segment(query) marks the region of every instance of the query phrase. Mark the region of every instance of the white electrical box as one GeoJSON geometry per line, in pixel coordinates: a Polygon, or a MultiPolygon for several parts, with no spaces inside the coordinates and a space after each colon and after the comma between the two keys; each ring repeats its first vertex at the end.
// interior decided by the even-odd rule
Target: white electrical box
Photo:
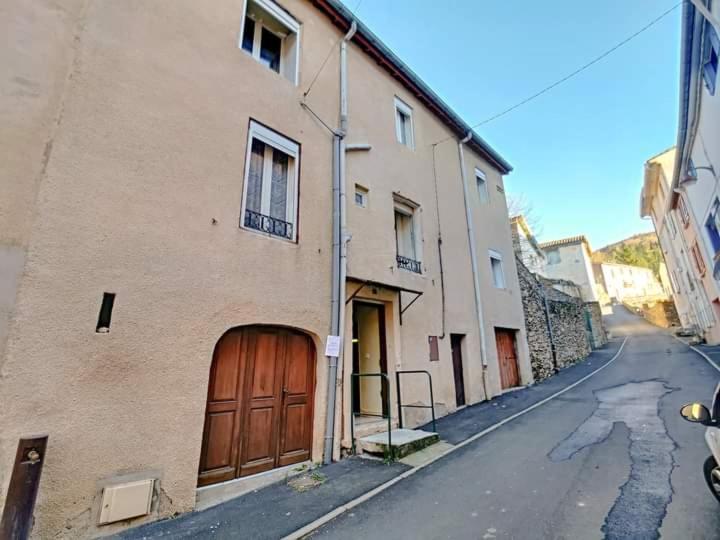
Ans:
{"type": "Polygon", "coordinates": [[[100,525],[142,516],[150,513],[155,479],[148,479],[105,487],[103,491],[99,523],[100,525]]]}

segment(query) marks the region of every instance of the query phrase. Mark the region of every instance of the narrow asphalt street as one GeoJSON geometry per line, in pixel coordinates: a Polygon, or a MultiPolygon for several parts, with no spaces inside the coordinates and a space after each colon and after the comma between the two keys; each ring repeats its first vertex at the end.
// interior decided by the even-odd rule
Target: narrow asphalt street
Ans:
{"type": "Polygon", "coordinates": [[[702,476],[702,463],[709,454],[703,438],[704,428],[686,422],[677,414],[682,405],[693,400],[709,403],[720,374],[699,355],[664,332],[617,306],[607,322],[614,335],[630,336],[624,350],[615,362],[572,390],[440,460],[343,515],[314,533],[313,537],[354,539],[363,538],[581,539],[602,538],[634,538],[705,539],[720,538],[720,507],[707,489],[702,476]]]}

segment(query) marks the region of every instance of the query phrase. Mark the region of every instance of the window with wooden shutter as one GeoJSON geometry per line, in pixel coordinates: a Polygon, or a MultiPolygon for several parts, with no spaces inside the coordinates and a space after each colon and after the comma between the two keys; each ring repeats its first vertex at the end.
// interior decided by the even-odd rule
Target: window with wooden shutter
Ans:
{"type": "Polygon", "coordinates": [[[690,217],[688,209],[683,196],[680,194],[678,201],[678,210],[684,227],[688,226],[690,222],[690,217]]]}

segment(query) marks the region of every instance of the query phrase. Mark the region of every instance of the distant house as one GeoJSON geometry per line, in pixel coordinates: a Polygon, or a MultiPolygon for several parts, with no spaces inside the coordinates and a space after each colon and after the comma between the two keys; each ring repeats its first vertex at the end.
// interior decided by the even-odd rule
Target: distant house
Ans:
{"type": "Polygon", "coordinates": [[[568,280],[573,282],[580,287],[584,301],[598,301],[599,297],[596,286],[596,282],[591,257],[592,253],[589,242],[584,235],[580,235],[539,244],[540,249],[544,250],[546,257],[546,264],[545,273],[548,278],[568,280]]]}
{"type": "Polygon", "coordinates": [[[546,276],[545,270],[547,265],[547,258],[545,253],[540,246],[524,216],[520,215],[511,218],[511,227],[513,246],[516,254],[521,260],[527,269],[534,273],[546,276]]]}
{"type": "Polygon", "coordinates": [[[648,298],[663,299],[667,298],[664,288],[651,269],[643,267],[613,263],[594,264],[596,278],[604,287],[610,298],[620,301],[631,299],[648,298]]]}

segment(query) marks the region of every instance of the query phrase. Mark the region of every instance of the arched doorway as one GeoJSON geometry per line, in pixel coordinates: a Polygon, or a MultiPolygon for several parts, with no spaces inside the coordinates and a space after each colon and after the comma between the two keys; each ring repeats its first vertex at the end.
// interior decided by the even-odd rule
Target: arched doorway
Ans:
{"type": "Polygon", "coordinates": [[[250,326],[229,330],[216,344],[211,367],[198,482],[200,486],[246,476],[310,459],[311,454],[315,376],[315,346],[308,335],[291,329],[267,326],[250,326]]]}

